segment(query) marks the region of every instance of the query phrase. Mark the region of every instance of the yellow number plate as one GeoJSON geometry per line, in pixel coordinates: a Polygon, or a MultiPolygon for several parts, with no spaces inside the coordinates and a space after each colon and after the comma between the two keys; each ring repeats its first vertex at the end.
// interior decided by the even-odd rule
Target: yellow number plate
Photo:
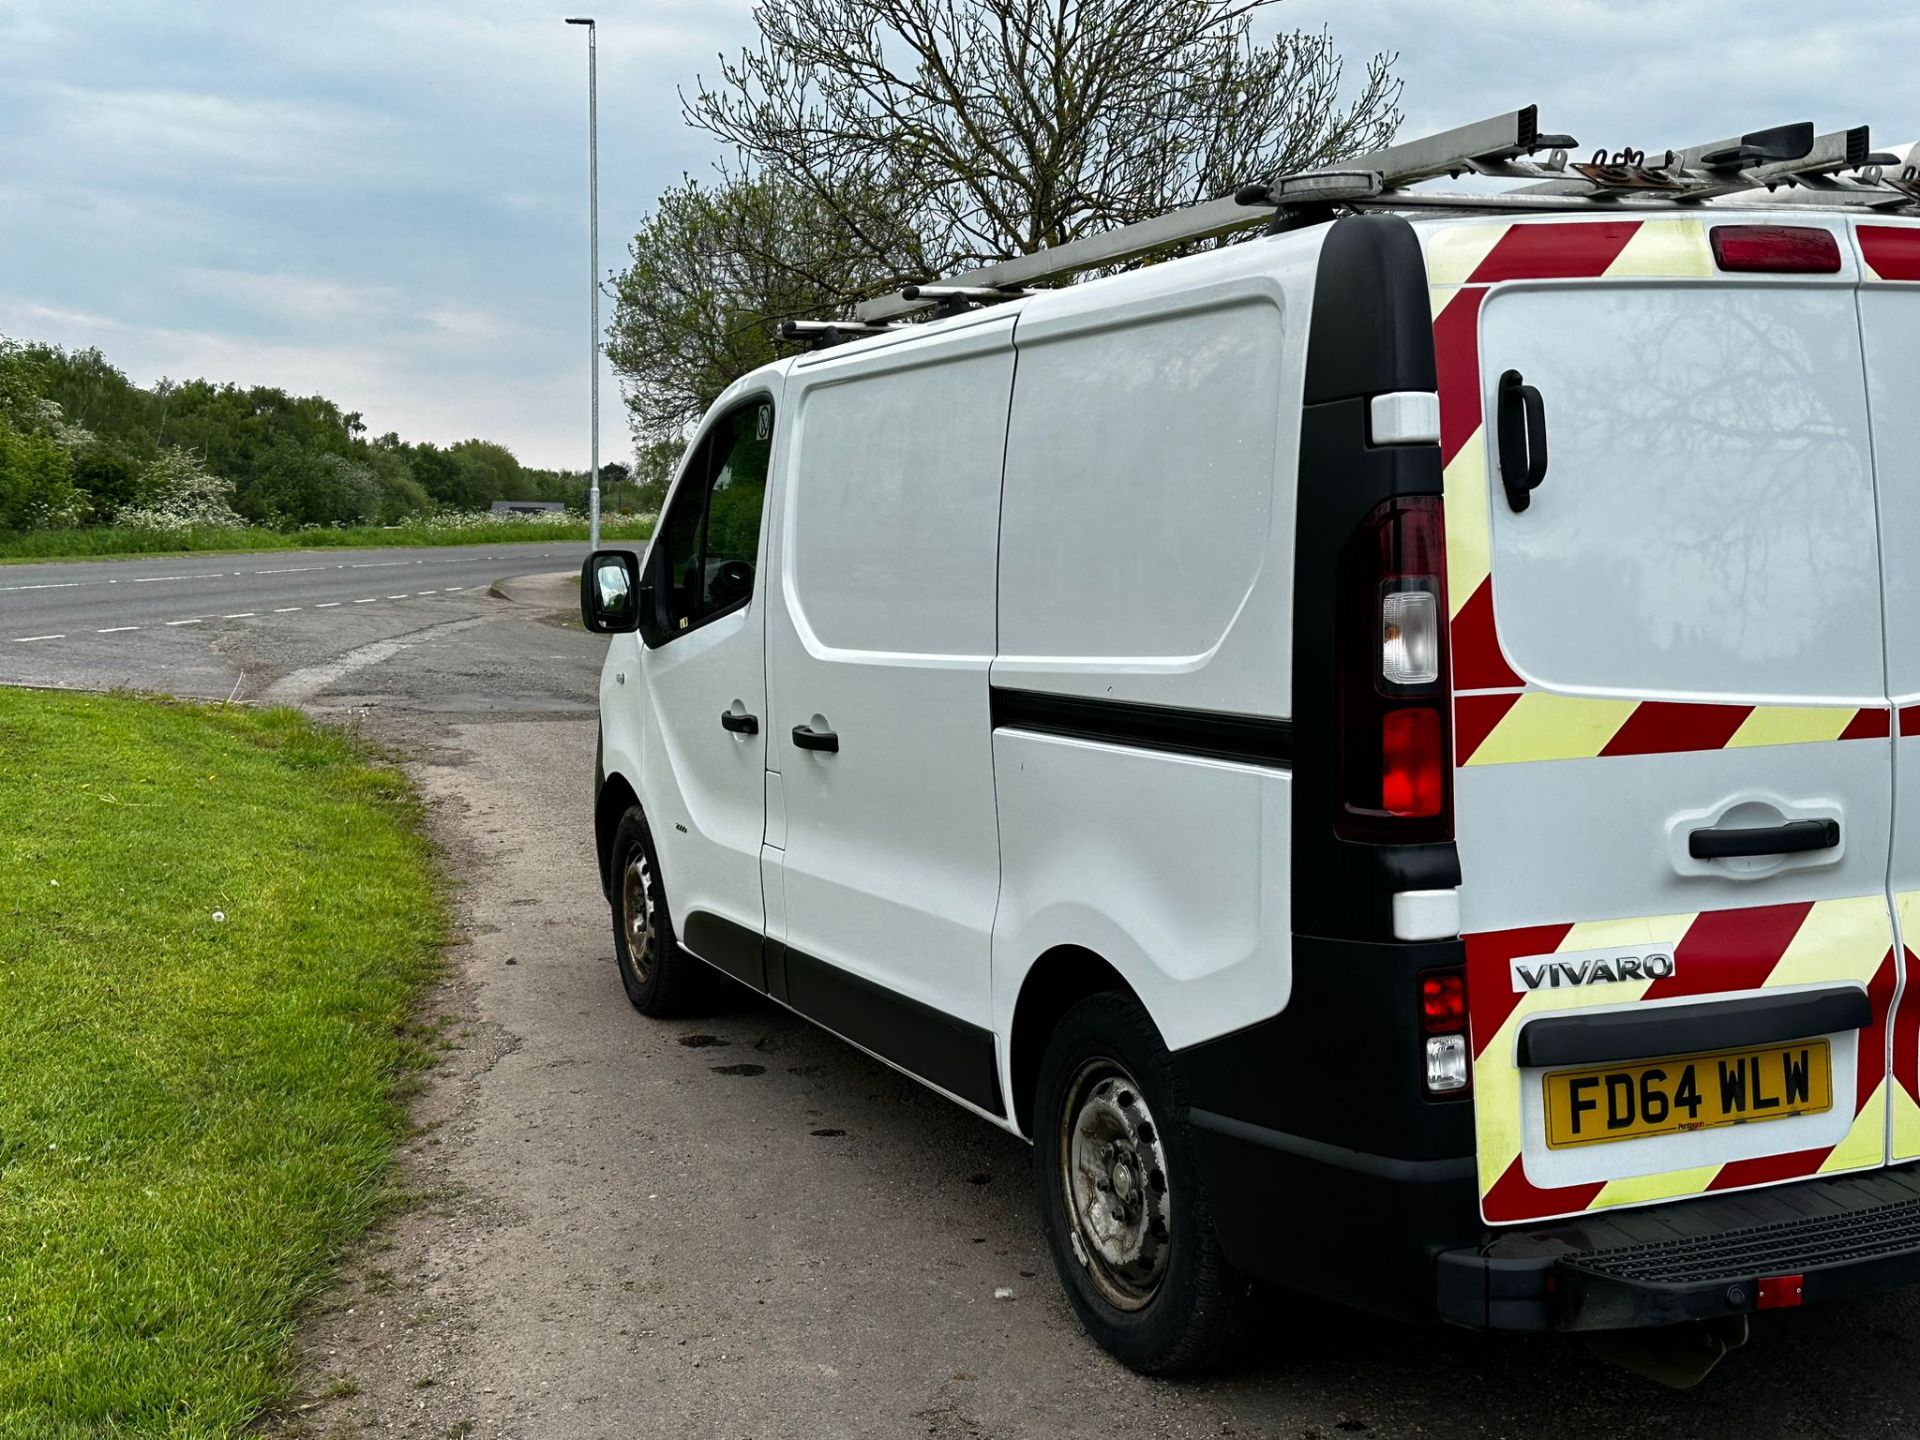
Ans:
{"type": "Polygon", "coordinates": [[[1704,1129],[1827,1111],[1832,1105],[1829,1045],[1825,1039],[1784,1045],[1551,1073],[1544,1078],[1548,1144],[1557,1148],[1704,1129]]]}

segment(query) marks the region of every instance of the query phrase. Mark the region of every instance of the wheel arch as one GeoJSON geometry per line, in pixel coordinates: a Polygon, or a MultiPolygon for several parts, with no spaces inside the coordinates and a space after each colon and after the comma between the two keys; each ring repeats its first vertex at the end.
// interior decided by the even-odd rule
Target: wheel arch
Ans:
{"type": "Polygon", "coordinates": [[[1063,943],[1041,954],[1026,972],[1015,1005],[1009,1036],[1009,1071],[1011,1112],[1021,1134],[1031,1137],[1034,1101],[1041,1061],[1054,1028],[1074,1005],[1091,995],[1106,992],[1122,993],[1140,1004],[1142,999],[1117,968],[1091,948],[1063,943]]]}
{"type": "Polygon", "coordinates": [[[615,835],[621,819],[628,810],[639,808],[638,794],[624,776],[614,773],[603,777],[595,799],[594,820],[596,851],[603,893],[610,897],[612,886],[612,854],[615,835]]]}

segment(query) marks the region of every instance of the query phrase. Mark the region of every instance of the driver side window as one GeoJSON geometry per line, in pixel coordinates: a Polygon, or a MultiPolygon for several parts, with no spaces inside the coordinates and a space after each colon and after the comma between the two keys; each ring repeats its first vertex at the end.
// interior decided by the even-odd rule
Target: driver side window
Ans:
{"type": "Polygon", "coordinates": [[[770,456],[774,413],[771,400],[752,400],[723,416],[705,435],[687,465],[682,484],[663,522],[659,543],[664,550],[667,621],[670,635],[680,633],[743,605],[751,598],[770,456]]]}

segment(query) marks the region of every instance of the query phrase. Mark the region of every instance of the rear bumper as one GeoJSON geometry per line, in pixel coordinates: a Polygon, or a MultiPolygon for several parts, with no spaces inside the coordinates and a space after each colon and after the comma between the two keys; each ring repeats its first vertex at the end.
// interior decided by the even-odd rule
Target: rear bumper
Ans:
{"type": "Polygon", "coordinates": [[[1440,1253],[1435,1283],[1440,1319],[1476,1328],[1545,1331],[1611,1330],[1668,1325],[1875,1293],[1920,1283],[1920,1166],[1904,1166],[1492,1234],[1477,1245],[1440,1253]]]}

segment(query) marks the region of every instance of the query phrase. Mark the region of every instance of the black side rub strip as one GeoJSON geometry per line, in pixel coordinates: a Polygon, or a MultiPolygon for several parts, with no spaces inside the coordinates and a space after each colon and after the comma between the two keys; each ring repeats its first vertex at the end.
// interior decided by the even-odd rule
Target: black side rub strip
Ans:
{"type": "Polygon", "coordinates": [[[1164,707],[1133,702],[1061,696],[995,686],[991,691],[991,723],[994,728],[1014,728],[1070,738],[1219,759],[1278,769],[1291,769],[1293,761],[1293,729],[1289,720],[1164,707]]]}
{"type": "Polygon", "coordinates": [[[1576,1014],[1543,1017],[1526,1023],[1518,1038],[1518,1064],[1524,1068],[1598,1064],[1692,1054],[1778,1043],[1869,1027],[1873,1020],[1871,1003],[1863,990],[1847,985],[1740,1001],[1721,1000],[1667,1007],[1642,1008],[1596,1015],[1576,1014]]]}

